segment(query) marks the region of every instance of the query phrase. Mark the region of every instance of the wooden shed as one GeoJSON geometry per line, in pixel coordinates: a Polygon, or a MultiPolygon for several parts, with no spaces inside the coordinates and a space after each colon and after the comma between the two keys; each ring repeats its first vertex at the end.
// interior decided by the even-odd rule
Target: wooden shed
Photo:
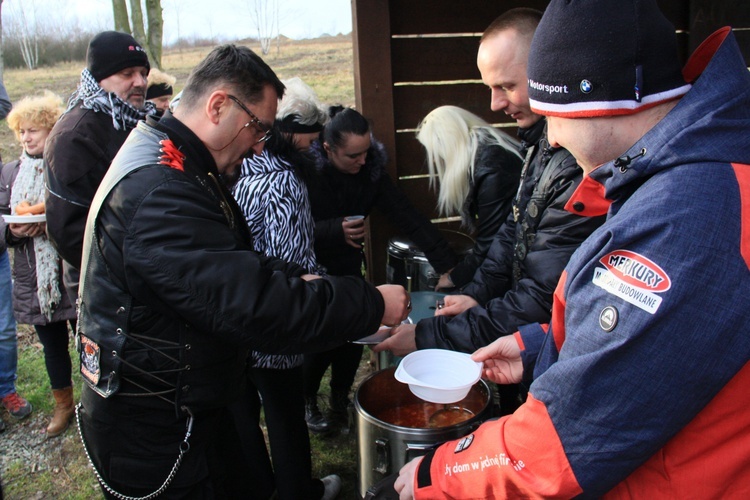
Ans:
{"type": "MultiPolygon", "coordinates": [[[[517,128],[504,114],[490,111],[490,90],[482,84],[475,60],[479,37],[491,21],[508,9],[523,6],[544,9],[549,0],[352,0],[356,107],[371,120],[375,137],[384,143],[389,155],[388,171],[418,209],[442,228],[458,229],[458,221],[439,219],[436,210],[436,196],[428,187],[424,154],[414,135],[415,127],[426,114],[436,107],[448,104],[464,107],[514,135],[517,128]]],[[[683,62],[708,34],[722,26],[731,25],[750,66],[750,3],[746,0],[658,0],[659,5],[676,28],[683,62]]],[[[381,214],[373,213],[369,219],[368,256],[368,277],[376,283],[384,283],[388,240],[398,232],[381,214]]]]}

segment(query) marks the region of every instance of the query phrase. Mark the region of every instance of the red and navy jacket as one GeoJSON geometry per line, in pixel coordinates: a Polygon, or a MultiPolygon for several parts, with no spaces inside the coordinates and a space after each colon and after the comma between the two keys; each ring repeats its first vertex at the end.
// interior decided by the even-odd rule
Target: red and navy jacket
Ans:
{"type": "Polygon", "coordinates": [[[632,158],[645,151],[622,170],[612,162],[600,166],[586,176],[569,203],[583,203],[587,215],[607,214],[607,221],[575,251],[555,291],[551,325],[527,325],[514,335],[522,349],[525,371],[535,373],[528,400],[513,415],[481,425],[471,436],[445,444],[423,459],[414,480],[415,498],[605,497],[610,498],[750,498],[750,189],[750,74],[728,27],[712,35],[693,56],[683,72],[692,87],[671,112],[625,153],[632,158]]]}

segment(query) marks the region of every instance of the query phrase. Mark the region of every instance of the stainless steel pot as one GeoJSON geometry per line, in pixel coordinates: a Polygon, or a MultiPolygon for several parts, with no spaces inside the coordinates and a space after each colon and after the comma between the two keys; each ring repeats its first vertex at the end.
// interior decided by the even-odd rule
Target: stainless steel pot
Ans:
{"type": "MultiPolygon", "coordinates": [[[[402,285],[410,291],[432,291],[437,284],[440,276],[432,267],[421,250],[410,240],[404,237],[394,237],[389,240],[387,251],[386,278],[387,283],[402,285]]],[[[440,233],[448,242],[450,247],[460,256],[467,254],[474,247],[474,240],[466,234],[456,231],[441,229],[440,233]]]]}
{"type": "Polygon", "coordinates": [[[355,394],[355,425],[358,447],[358,485],[360,498],[364,498],[369,488],[390,474],[398,472],[402,466],[440,444],[446,441],[459,438],[474,431],[481,422],[491,417],[491,400],[489,387],[483,380],[474,385],[465,399],[454,405],[474,414],[469,419],[455,424],[436,428],[424,427],[420,428],[408,427],[388,421],[388,417],[395,415],[400,408],[412,408],[416,405],[427,404],[412,394],[407,385],[399,382],[394,378],[395,367],[391,367],[372,374],[362,382],[355,394]]]}

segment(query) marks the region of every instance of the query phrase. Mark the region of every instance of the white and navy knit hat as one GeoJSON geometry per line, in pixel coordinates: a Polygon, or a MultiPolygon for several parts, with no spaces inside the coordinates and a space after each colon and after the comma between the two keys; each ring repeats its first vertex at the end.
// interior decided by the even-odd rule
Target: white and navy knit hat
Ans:
{"type": "Polygon", "coordinates": [[[528,64],[528,92],[532,111],[542,115],[574,118],[633,114],[658,104],[683,96],[690,88],[683,78],[678,57],[675,29],[658,8],[655,0],[552,0],[545,12],[532,41],[528,64]]]}

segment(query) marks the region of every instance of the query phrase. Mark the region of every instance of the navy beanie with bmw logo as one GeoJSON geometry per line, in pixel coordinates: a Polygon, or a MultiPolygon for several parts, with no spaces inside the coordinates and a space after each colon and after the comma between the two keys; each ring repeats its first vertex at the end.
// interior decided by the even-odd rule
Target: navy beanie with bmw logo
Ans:
{"type": "Polygon", "coordinates": [[[129,34],[113,31],[106,31],[98,34],[90,41],[87,52],[87,67],[94,79],[98,82],[126,68],[140,66],[150,69],[147,54],[140,44],[129,34]]]}
{"type": "Polygon", "coordinates": [[[655,0],[552,0],[546,10],[533,38],[528,61],[528,92],[532,110],[537,114],[574,118],[631,114],[684,95],[690,88],[683,78],[678,56],[675,29],[657,7],[655,0]]]}

